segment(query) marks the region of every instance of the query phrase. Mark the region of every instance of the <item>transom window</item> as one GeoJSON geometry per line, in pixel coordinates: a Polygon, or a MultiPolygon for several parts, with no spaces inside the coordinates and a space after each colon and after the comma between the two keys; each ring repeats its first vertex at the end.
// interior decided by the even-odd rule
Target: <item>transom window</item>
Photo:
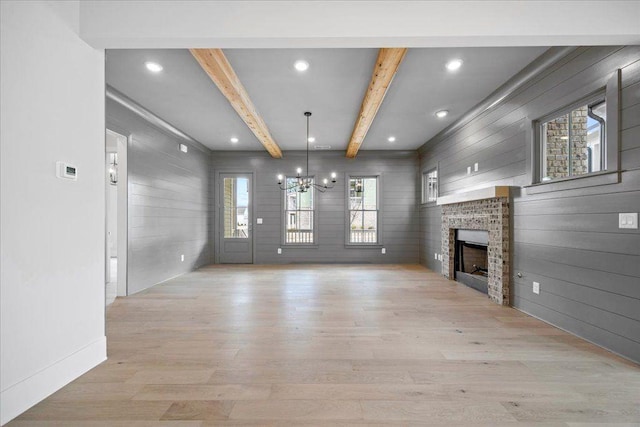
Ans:
{"type": "Polygon", "coordinates": [[[351,177],[349,180],[349,198],[348,203],[349,209],[348,213],[349,217],[348,243],[355,244],[376,244],[379,242],[378,187],[378,177],[351,177]]]}
{"type": "Polygon", "coordinates": [[[315,211],[314,204],[314,191],[312,186],[304,192],[298,192],[297,177],[286,177],[286,184],[287,189],[285,193],[284,208],[284,228],[285,232],[284,241],[285,244],[311,244],[315,243],[314,228],[315,221],[314,216],[315,211]]]}
{"type": "Polygon", "coordinates": [[[540,171],[541,181],[545,182],[565,178],[575,177],[605,170],[606,164],[606,104],[604,93],[596,96],[564,109],[552,116],[539,121],[539,132],[541,156],[540,171]]]}
{"type": "Polygon", "coordinates": [[[433,169],[423,174],[422,191],[423,189],[422,199],[422,203],[436,202],[438,195],[438,173],[437,169],[433,169]]]}

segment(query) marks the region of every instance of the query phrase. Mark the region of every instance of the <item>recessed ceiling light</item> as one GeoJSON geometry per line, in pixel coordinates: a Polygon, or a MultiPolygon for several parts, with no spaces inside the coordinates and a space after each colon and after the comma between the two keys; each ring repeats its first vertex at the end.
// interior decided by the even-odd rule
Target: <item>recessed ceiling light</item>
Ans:
{"type": "Polygon", "coordinates": [[[315,137],[309,137],[308,140],[309,143],[311,143],[315,142],[315,137]]]}
{"type": "Polygon", "coordinates": [[[440,110],[435,113],[435,116],[439,118],[443,118],[447,116],[448,115],[448,111],[446,110],[440,110]]]}
{"type": "Polygon", "coordinates": [[[446,68],[450,71],[454,71],[458,70],[461,66],[463,62],[461,59],[453,59],[446,64],[446,68]]]}
{"type": "Polygon", "coordinates": [[[395,136],[392,136],[388,137],[388,142],[395,142],[396,140],[395,136]]]}
{"type": "Polygon", "coordinates": [[[230,142],[235,144],[235,143],[239,142],[239,139],[236,137],[232,137],[231,139],[230,137],[230,142]]]}
{"type": "Polygon", "coordinates": [[[145,62],[145,65],[148,70],[154,73],[158,73],[162,71],[163,69],[163,67],[159,64],[155,62],[153,62],[147,61],[149,62],[145,62]]]}
{"type": "Polygon", "coordinates": [[[297,60],[294,64],[294,68],[299,71],[301,72],[305,71],[309,68],[309,64],[307,61],[301,60],[297,60]]]}

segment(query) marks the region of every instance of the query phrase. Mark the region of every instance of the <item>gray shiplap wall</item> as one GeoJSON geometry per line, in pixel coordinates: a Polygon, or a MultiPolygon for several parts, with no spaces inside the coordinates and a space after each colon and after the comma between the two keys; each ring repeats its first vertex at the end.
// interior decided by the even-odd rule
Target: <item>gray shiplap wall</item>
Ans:
{"type": "Polygon", "coordinates": [[[209,168],[210,150],[198,144],[191,143],[164,132],[112,100],[107,99],[106,110],[107,128],[132,137],[128,147],[129,237],[128,260],[128,293],[132,294],[210,262],[211,254],[209,243],[209,168]],[[178,147],[181,142],[189,147],[188,154],[181,153],[178,147]],[[180,261],[183,253],[186,261],[180,261]]]}
{"type": "MultiPolygon", "coordinates": [[[[284,159],[273,159],[266,152],[216,152],[212,153],[211,200],[212,224],[218,224],[216,200],[216,178],[219,172],[252,172],[254,177],[254,264],[274,264],[304,262],[373,263],[418,263],[418,257],[417,178],[418,170],[418,157],[416,151],[361,151],[356,159],[346,159],[343,151],[320,151],[310,153],[310,171],[320,178],[332,171],[338,172],[338,182],[335,188],[324,193],[316,195],[316,213],[318,220],[318,246],[313,248],[287,247],[281,245],[283,195],[276,183],[277,173],[293,175],[297,166],[304,166],[304,152],[284,152],[284,159]],[[381,255],[381,248],[345,247],[346,197],[345,180],[348,174],[377,175],[381,176],[382,243],[388,253],[381,255]],[[264,218],[262,226],[255,223],[257,217],[264,218]],[[277,255],[277,247],[283,247],[283,254],[277,255]]],[[[218,237],[217,228],[210,238],[215,242],[218,237]]]]}
{"type": "MultiPolygon", "coordinates": [[[[522,186],[529,184],[526,156],[531,137],[531,121],[580,98],[579,94],[602,87],[617,68],[622,69],[621,101],[621,183],[530,195],[525,190],[515,191],[513,207],[514,251],[513,272],[522,272],[523,278],[514,277],[513,306],[640,363],[640,231],[618,229],[618,212],[640,212],[640,46],[578,48],[523,86],[494,108],[478,116],[446,138],[429,140],[420,150],[422,172],[439,165],[440,195],[455,193],[472,187],[496,185],[522,186]],[[480,171],[466,176],[466,167],[479,161],[480,171]],[[532,281],[542,284],[539,296],[532,293],[532,281]]],[[[441,253],[440,222],[441,209],[432,205],[421,205],[420,210],[420,262],[437,272],[441,270],[440,263],[434,260],[434,253],[441,253]]]]}

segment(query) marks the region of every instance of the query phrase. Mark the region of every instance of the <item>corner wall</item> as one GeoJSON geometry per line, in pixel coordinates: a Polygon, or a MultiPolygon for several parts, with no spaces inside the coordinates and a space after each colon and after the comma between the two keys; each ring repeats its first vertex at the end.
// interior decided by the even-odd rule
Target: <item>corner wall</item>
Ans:
{"type": "MultiPolygon", "coordinates": [[[[550,113],[602,87],[618,68],[622,68],[621,101],[621,183],[528,195],[525,189],[516,189],[513,202],[514,246],[512,303],[514,307],[640,363],[640,230],[618,230],[618,212],[640,212],[640,46],[578,48],[517,90],[493,108],[476,117],[447,138],[428,141],[421,149],[421,171],[438,166],[440,195],[452,194],[474,187],[505,185],[520,187],[530,183],[527,171],[531,136],[531,121],[550,113]],[[479,162],[479,171],[467,176],[466,168],[479,162]],[[532,281],[540,282],[540,295],[532,292],[532,281]]],[[[441,208],[429,203],[420,207],[420,261],[434,271],[441,271],[440,263],[434,260],[434,254],[442,251],[440,238],[441,208]]]]}
{"type": "Polygon", "coordinates": [[[0,44],[1,63],[0,78],[1,203],[0,367],[0,423],[5,423],[106,359],[105,320],[105,273],[104,258],[105,236],[104,93],[104,53],[85,44],[78,36],[79,2],[1,1],[0,6],[1,23],[0,44]],[[56,178],[56,161],[66,161],[78,167],[78,180],[74,181],[56,178]]]}
{"type": "Polygon", "coordinates": [[[127,136],[131,136],[127,152],[128,172],[128,233],[129,239],[128,262],[128,293],[132,294],[209,263],[211,257],[208,226],[209,206],[209,168],[210,150],[203,146],[189,142],[166,133],[111,99],[106,100],[107,128],[127,136]],[[188,146],[188,153],[179,152],[180,143],[188,146]]]}
{"type": "MultiPolygon", "coordinates": [[[[296,167],[304,165],[306,152],[285,152],[283,159],[273,159],[265,151],[257,152],[216,152],[212,154],[211,199],[212,222],[214,226],[219,223],[218,212],[216,205],[216,180],[218,172],[254,172],[254,211],[253,223],[255,252],[254,264],[312,263],[418,263],[418,234],[416,177],[418,170],[418,160],[416,151],[360,151],[356,159],[347,159],[343,151],[310,152],[310,171],[324,177],[334,170],[338,175],[338,182],[334,188],[323,193],[315,193],[318,241],[316,247],[287,247],[282,245],[282,228],[283,192],[277,185],[277,174],[295,174],[296,167]],[[346,187],[345,180],[348,174],[357,175],[381,175],[381,194],[380,199],[382,244],[386,249],[386,254],[381,254],[381,247],[345,247],[346,213],[346,187]],[[263,218],[263,225],[256,224],[256,218],[263,218]],[[282,247],[282,255],[277,254],[277,247],[282,247]]],[[[218,237],[217,232],[211,236],[213,245],[218,237]]]]}

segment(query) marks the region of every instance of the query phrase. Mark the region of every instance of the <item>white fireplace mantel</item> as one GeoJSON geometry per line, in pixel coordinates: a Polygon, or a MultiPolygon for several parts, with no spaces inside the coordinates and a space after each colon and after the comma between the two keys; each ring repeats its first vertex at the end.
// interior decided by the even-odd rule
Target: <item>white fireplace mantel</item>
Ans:
{"type": "Polygon", "coordinates": [[[479,200],[495,198],[508,198],[510,193],[510,186],[491,186],[493,187],[488,187],[465,192],[453,194],[437,198],[437,205],[445,205],[457,203],[461,203],[479,200]]]}

